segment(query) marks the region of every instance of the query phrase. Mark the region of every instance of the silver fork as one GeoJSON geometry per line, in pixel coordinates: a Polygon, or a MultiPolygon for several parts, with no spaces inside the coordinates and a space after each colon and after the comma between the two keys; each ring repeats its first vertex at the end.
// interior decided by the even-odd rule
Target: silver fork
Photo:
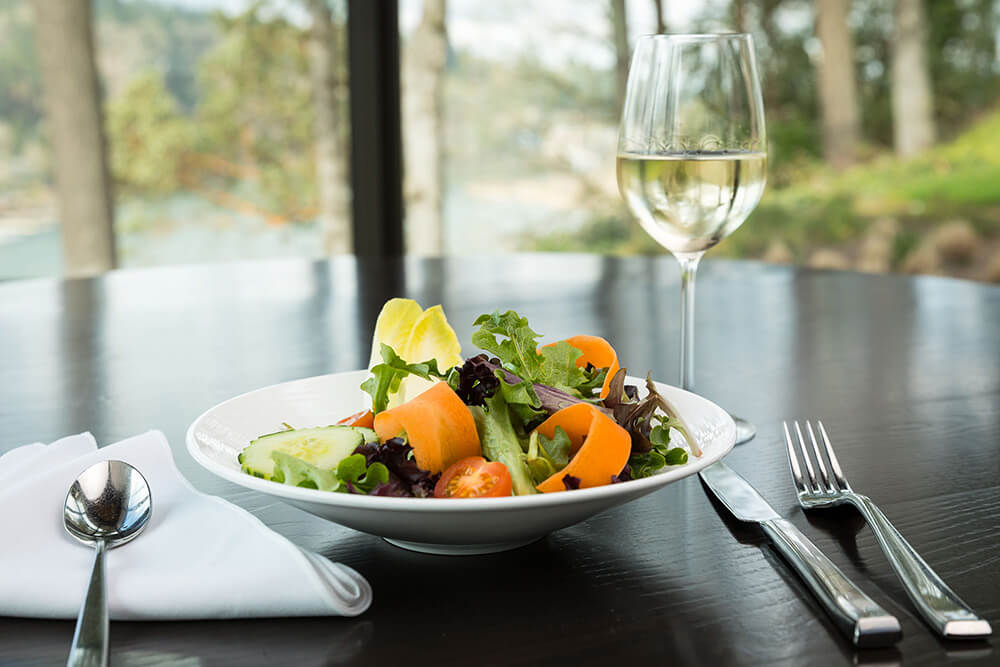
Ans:
{"type": "Polygon", "coordinates": [[[866,496],[854,492],[845,478],[822,422],[816,421],[830,466],[829,474],[810,421],[804,423],[811,447],[807,443],[799,424],[795,420],[794,429],[805,466],[805,476],[799,461],[788,422],[783,422],[788,458],[800,505],[805,509],[812,509],[851,504],[864,516],[911,600],[925,620],[942,636],[954,639],[974,639],[991,635],[991,625],[972,611],[941,579],[892,525],[882,511],[866,496]]]}

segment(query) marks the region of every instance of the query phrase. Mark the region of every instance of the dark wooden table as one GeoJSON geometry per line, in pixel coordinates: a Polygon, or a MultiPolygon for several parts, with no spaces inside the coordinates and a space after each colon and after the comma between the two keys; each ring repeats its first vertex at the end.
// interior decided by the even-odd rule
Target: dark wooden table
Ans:
{"type": "MultiPolygon", "coordinates": [[[[199,468],[184,450],[184,430],[201,411],[235,394],[285,380],[360,367],[367,361],[372,325],[383,300],[397,294],[444,306],[462,341],[468,340],[476,314],[513,307],[528,317],[536,330],[554,338],[585,332],[608,337],[632,372],[674,381],[677,375],[678,272],[673,259],[540,255],[383,263],[374,260],[284,261],[116,272],[95,280],[0,283],[0,449],[89,429],[104,444],[155,426],[167,434],[182,472],[201,490],[223,496],[247,508],[297,543],[355,567],[372,581],[376,602],[361,617],[156,623],[111,623],[113,663],[122,665],[501,664],[837,665],[858,662],[917,665],[1000,663],[992,642],[944,642],[921,623],[869,531],[852,511],[805,516],[796,505],[779,434],[782,418],[823,418],[854,487],[872,496],[909,540],[966,601],[1000,630],[1000,288],[947,279],[813,272],[753,263],[707,261],[700,274],[696,379],[700,393],[758,424],[759,436],[726,459],[879,602],[902,619],[905,637],[895,650],[855,652],[755,528],[735,522],[693,477],[516,551],[480,557],[443,557],[411,553],[221,481],[199,468]]],[[[0,618],[0,664],[60,664],[68,654],[73,622],[0,618]]],[[[17,548],[4,536],[0,548],[17,548]]]]}

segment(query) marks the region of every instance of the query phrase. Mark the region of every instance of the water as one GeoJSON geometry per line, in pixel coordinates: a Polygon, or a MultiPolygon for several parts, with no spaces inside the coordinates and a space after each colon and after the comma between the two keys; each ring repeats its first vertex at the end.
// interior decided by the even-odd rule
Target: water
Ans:
{"type": "MultiPolygon", "coordinates": [[[[160,201],[138,200],[120,204],[116,210],[119,263],[122,268],[263,258],[297,257],[318,258],[323,256],[320,231],[316,223],[269,225],[260,219],[221,208],[193,194],[181,193],[160,201]]],[[[544,229],[550,230],[573,228],[585,220],[587,211],[548,207],[537,202],[519,202],[516,198],[476,197],[459,186],[448,188],[445,203],[445,240],[447,253],[482,255],[517,251],[525,231],[544,229]]],[[[56,276],[64,272],[59,227],[54,221],[32,234],[12,237],[0,242],[0,280],[56,276]]]]}
{"type": "MultiPolygon", "coordinates": [[[[238,214],[218,207],[194,195],[178,194],[160,202],[136,201],[119,205],[116,210],[119,265],[124,268],[262,258],[299,257],[320,257],[323,253],[319,228],[315,223],[270,225],[257,218],[238,214]]],[[[58,225],[53,221],[36,233],[13,237],[0,244],[0,280],[54,276],[63,274],[61,237],[58,225]]]]}

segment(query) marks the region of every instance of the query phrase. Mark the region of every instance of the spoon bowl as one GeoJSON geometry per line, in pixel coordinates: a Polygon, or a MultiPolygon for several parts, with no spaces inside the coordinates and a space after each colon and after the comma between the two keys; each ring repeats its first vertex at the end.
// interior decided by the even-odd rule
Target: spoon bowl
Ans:
{"type": "Polygon", "coordinates": [[[64,504],[64,525],[68,533],[76,539],[95,548],[95,556],[91,579],[77,621],[72,647],[67,664],[73,666],[107,665],[108,659],[108,617],[106,597],[104,555],[106,550],[124,544],[138,536],[148,522],[152,511],[152,499],[148,484],[140,472],[122,460],[106,460],[95,464],[83,471],[71,485],[64,504]]]}
{"type": "Polygon", "coordinates": [[[98,540],[104,540],[108,549],[121,545],[135,538],[145,526],[151,514],[152,504],[148,485],[144,477],[135,468],[124,462],[116,460],[101,461],[88,468],[77,477],[66,496],[64,511],[64,524],[68,533],[79,541],[92,545],[98,540]]]}

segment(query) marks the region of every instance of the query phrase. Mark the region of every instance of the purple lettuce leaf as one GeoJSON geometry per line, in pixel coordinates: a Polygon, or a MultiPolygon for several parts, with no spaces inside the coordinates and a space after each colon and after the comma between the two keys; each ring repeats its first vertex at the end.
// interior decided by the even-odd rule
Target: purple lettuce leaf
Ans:
{"type": "Polygon", "coordinates": [[[562,477],[562,481],[567,491],[568,490],[575,490],[580,489],[581,479],[572,475],[567,474],[562,477]]]}
{"type": "Polygon", "coordinates": [[[412,455],[412,447],[401,438],[392,438],[383,443],[372,442],[360,445],[354,450],[354,454],[363,454],[368,465],[380,461],[389,471],[389,482],[375,486],[370,495],[401,495],[417,497],[432,497],[435,485],[441,473],[433,474],[418,467],[412,455]]]}

